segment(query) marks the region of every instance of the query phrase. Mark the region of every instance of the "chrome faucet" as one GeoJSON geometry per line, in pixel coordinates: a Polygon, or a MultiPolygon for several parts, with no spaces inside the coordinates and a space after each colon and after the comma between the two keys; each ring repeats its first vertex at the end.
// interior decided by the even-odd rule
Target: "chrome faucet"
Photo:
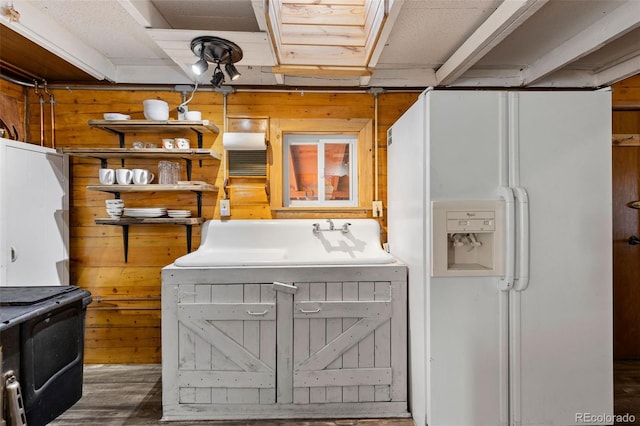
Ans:
{"type": "Polygon", "coordinates": [[[339,231],[345,234],[349,233],[350,231],[349,226],[352,224],[347,222],[343,223],[341,227],[336,229],[335,225],[332,219],[325,219],[327,220],[325,221],[329,223],[329,228],[327,229],[321,229],[320,224],[321,223],[313,223],[313,234],[317,234],[324,231],[339,231]]]}

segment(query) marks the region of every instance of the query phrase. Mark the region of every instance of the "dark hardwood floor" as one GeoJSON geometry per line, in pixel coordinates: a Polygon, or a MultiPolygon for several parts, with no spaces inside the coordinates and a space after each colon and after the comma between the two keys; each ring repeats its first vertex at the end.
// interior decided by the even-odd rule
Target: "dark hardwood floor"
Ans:
{"type": "Polygon", "coordinates": [[[618,361],[614,362],[614,411],[616,415],[620,415],[629,414],[634,416],[636,420],[632,423],[626,422],[618,422],[615,424],[640,424],[640,360],[632,361],[618,361]]]}
{"type": "Polygon", "coordinates": [[[162,401],[161,368],[160,364],[148,365],[133,364],[129,365],[119,364],[115,365],[84,365],[83,397],[72,407],[50,424],[55,426],[96,424],[113,426],[117,425],[136,426],[148,425],[185,426],[203,425],[236,426],[415,426],[411,419],[374,419],[290,420],[226,421],[197,421],[161,422],[162,410],[162,401]]]}
{"type": "MultiPolygon", "coordinates": [[[[378,419],[306,420],[219,421],[161,422],[161,365],[85,365],[83,396],[81,400],[51,424],[56,426],[97,424],[104,425],[155,425],[164,424],[168,426],[220,425],[231,426],[388,426],[414,426],[412,419],[378,419]]],[[[630,414],[636,417],[634,423],[615,423],[619,424],[640,424],[640,361],[622,361],[614,363],[614,387],[615,397],[614,410],[616,415],[630,414]]]]}

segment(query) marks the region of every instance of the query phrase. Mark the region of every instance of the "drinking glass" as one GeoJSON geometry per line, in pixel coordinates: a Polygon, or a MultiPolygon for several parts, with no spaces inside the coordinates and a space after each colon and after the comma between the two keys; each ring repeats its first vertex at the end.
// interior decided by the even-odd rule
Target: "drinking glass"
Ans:
{"type": "Polygon", "coordinates": [[[172,169],[171,162],[167,161],[160,161],[158,164],[158,184],[172,184],[172,169]]]}
{"type": "Polygon", "coordinates": [[[173,162],[171,165],[171,176],[172,184],[177,184],[181,179],[181,163],[177,162],[173,162]]]}

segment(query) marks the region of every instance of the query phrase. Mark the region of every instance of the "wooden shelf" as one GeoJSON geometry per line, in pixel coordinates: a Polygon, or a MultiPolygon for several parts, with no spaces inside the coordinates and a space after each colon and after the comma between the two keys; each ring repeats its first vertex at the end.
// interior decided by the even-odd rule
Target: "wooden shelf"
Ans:
{"type": "Polygon", "coordinates": [[[177,149],[169,150],[160,148],[150,149],[144,148],[140,149],[126,148],[59,148],[58,151],[71,156],[96,159],[101,160],[101,168],[108,168],[108,159],[122,159],[122,167],[124,167],[124,159],[133,158],[162,159],[183,159],[186,164],[186,168],[187,180],[191,179],[192,165],[192,160],[197,159],[202,165],[202,160],[211,159],[220,161],[221,155],[212,150],[199,148],[195,149],[177,149]]]}
{"type": "MultiPolygon", "coordinates": [[[[199,160],[202,167],[202,160],[214,159],[220,161],[221,155],[210,149],[202,149],[203,134],[213,134],[215,138],[219,132],[218,128],[208,120],[198,121],[176,121],[172,120],[164,121],[142,120],[89,120],[88,126],[119,135],[119,148],[63,148],[57,150],[63,153],[72,156],[96,159],[100,159],[102,168],[108,168],[108,159],[121,159],[123,168],[125,159],[134,158],[159,159],[177,158],[185,160],[186,166],[187,181],[191,180],[192,159],[199,160]],[[190,132],[195,133],[197,137],[197,148],[185,149],[142,148],[138,149],[130,148],[125,148],[125,134],[138,133],[153,133],[158,134],[167,133],[182,135],[190,132]]],[[[195,192],[197,199],[197,216],[188,218],[174,218],[168,217],[146,218],[123,217],[118,219],[106,218],[95,219],[95,224],[122,226],[124,250],[124,261],[128,262],[128,244],[129,226],[142,224],[153,225],[180,225],[186,227],[187,251],[191,251],[192,225],[201,225],[205,220],[202,216],[202,192],[218,192],[218,187],[204,182],[192,182],[184,184],[170,185],[162,184],[134,185],[88,185],[87,190],[101,191],[115,194],[115,198],[120,198],[121,193],[179,192],[184,191],[195,192]]]]}
{"type": "Polygon", "coordinates": [[[89,120],[88,123],[90,127],[99,129],[119,135],[119,148],[125,149],[125,134],[132,133],[157,133],[155,134],[167,133],[184,134],[191,131],[197,135],[197,148],[201,149],[203,144],[203,133],[212,134],[216,137],[219,133],[219,128],[207,120],[198,121],[174,120],[161,121],[147,120],[89,120]]]}
{"type": "Polygon", "coordinates": [[[142,148],[138,149],[128,148],[60,148],[59,152],[73,156],[79,157],[100,159],[141,158],[179,158],[192,160],[195,159],[201,160],[212,159],[221,160],[221,155],[213,150],[200,148],[194,149],[173,149],[171,150],[159,148],[142,148]]]}
{"type": "Polygon", "coordinates": [[[202,217],[176,218],[167,217],[149,218],[122,217],[118,219],[106,218],[99,218],[95,219],[95,224],[112,225],[121,225],[119,226],[135,224],[157,224],[180,225],[201,225],[206,219],[202,217]]]}
{"type": "Polygon", "coordinates": [[[219,187],[209,184],[186,184],[174,185],[156,184],[138,185],[132,184],[126,185],[114,184],[112,185],[88,185],[86,190],[92,190],[113,193],[136,192],[177,192],[181,191],[204,192],[217,192],[219,187]]]}
{"type": "Polygon", "coordinates": [[[114,133],[183,133],[186,131],[191,131],[199,133],[207,133],[218,134],[220,129],[208,120],[195,121],[177,120],[156,121],[152,120],[88,120],[89,126],[114,133]]]}

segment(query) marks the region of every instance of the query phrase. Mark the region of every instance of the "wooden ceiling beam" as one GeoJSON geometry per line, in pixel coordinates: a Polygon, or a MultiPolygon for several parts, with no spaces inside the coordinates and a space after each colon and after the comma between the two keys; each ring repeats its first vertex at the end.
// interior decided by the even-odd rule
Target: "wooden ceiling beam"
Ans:
{"type": "Polygon", "coordinates": [[[314,65],[319,63],[330,66],[364,66],[365,62],[367,58],[365,49],[352,46],[347,47],[335,46],[301,45],[283,45],[280,54],[280,65],[314,65]]]}
{"type": "Polygon", "coordinates": [[[362,26],[364,25],[365,8],[363,6],[315,5],[309,5],[303,6],[299,5],[283,4],[280,13],[280,19],[283,24],[322,25],[330,24],[335,25],[362,26]]]}
{"type": "Polygon", "coordinates": [[[309,44],[311,42],[315,45],[357,46],[361,47],[365,45],[366,39],[362,27],[348,26],[316,25],[287,25],[282,27],[280,34],[282,44],[299,45],[309,44]]]}
{"type": "Polygon", "coordinates": [[[295,65],[281,65],[272,67],[272,71],[279,74],[296,75],[323,76],[345,76],[370,77],[373,71],[368,68],[355,66],[351,67],[345,66],[306,65],[297,66],[295,65]]]}

